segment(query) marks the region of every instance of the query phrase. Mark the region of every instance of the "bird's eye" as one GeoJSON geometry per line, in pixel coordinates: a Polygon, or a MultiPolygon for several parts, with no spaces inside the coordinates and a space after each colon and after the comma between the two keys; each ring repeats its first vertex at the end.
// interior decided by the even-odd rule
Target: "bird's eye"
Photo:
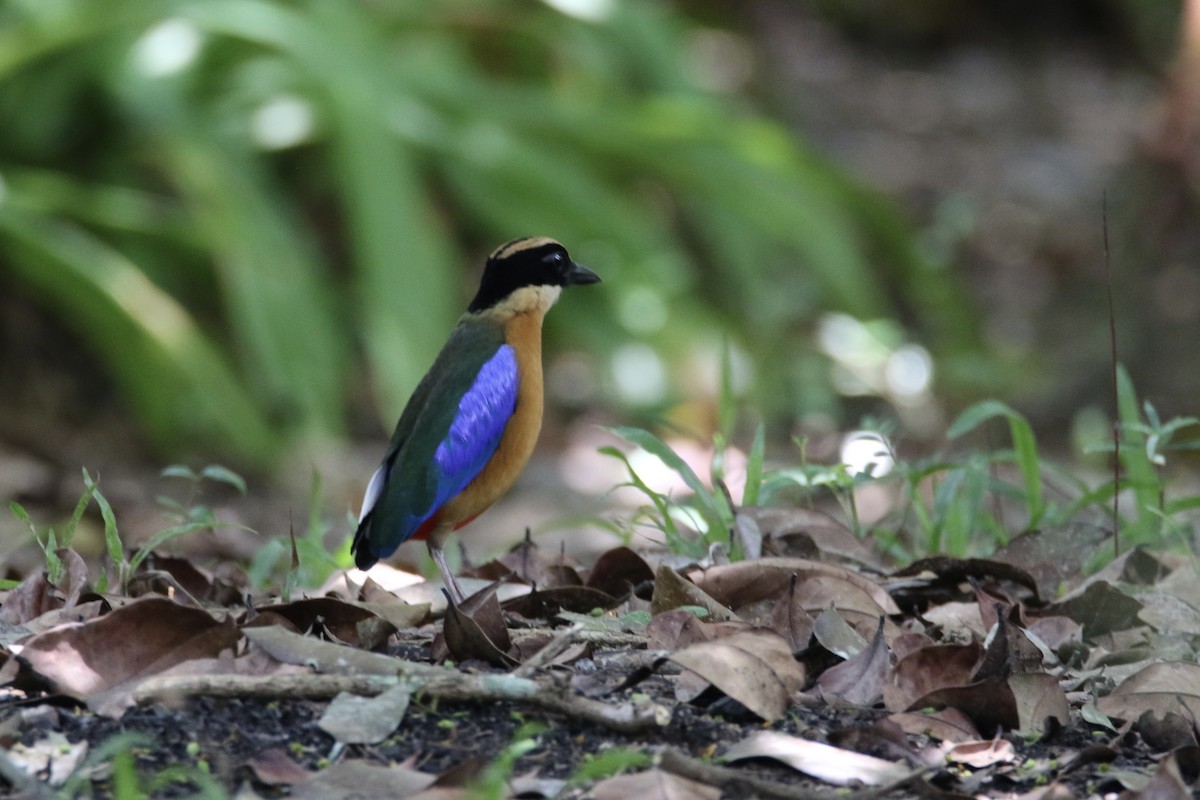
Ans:
{"type": "Polygon", "coordinates": [[[558,252],[554,252],[543,258],[544,262],[551,265],[558,266],[562,264],[564,260],[562,253],[558,252]]]}

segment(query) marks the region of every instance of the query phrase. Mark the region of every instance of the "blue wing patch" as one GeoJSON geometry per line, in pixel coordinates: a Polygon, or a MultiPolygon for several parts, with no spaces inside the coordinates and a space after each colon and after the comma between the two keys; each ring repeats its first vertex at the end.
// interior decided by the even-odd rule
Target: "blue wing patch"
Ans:
{"type": "Polygon", "coordinates": [[[446,436],[438,446],[434,458],[437,476],[437,490],[434,503],[424,516],[425,520],[448,500],[458,494],[479,474],[495,452],[508,422],[515,410],[518,392],[518,373],[516,355],[512,347],[505,344],[482,366],[473,384],[460,400],[457,413],[446,436]]]}

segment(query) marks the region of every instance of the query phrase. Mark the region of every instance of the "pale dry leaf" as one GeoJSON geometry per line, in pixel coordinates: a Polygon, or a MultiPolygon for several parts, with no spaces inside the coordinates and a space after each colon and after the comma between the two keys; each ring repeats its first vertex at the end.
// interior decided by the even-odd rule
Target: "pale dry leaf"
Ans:
{"type": "Polygon", "coordinates": [[[659,769],[652,769],[637,773],[617,776],[600,781],[591,789],[590,796],[597,800],[628,800],[633,797],[642,800],[719,800],[722,791],[718,788],[701,783],[659,769]]]}
{"type": "Polygon", "coordinates": [[[887,784],[901,779],[909,774],[908,768],[901,764],[816,742],[771,731],[758,731],[726,751],[725,757],[731,761],[753,758],[769,758],[779,761],[800,772],[828,783],[844,786],[860,783],[873,786],[887,784]]]}
{"type": "Polygon", "coordinates": [[[408,708],[411,693],[407,686],[399,684],[374,697],[364,697],[347,693],[339,693],[327,706],[317,724],[323,730],[337,740],[347,744],[374,744],[384,741],[399,727],[408,708]]]}
{"type": "Polygon", "coordinates": [[[965,742],[955,744],[945,749],[944,754],[946,760],[953,763],[965,764],[974,768],[983,768],[997,764],[1013,762],[1017,756],[1015,747],[1010,741],[998,737],[988,740],[965,742]]]}
{"type": "Polygon", "coordinates": [[[252,644],[282,662],[295,665],[310,666],[322,673],[354,675],[396,675],[398,662],[394,658],[292,632],[278,626],[244,628],[243,633],[252,644]]]}
{"type": "Polygon", "coordinates": [[[866,648],[868,641],[851,627],[835,609],[825,609],[815,619],[813,625],[813,634],[817,641],[828,651],[844,659],[849,659],[866,648]]]}
{"type": "Polygon", "coordinates": [[[1015,701],[1019,723],[1016,732],[1025,735],[1039,735],[1044,733],[1046,720],[1053,717],[1061,726],[1068,725],[1070,718],[1070,711],[1066,696],[1057,678],[1049,674],[1029,672],[1011,675],[1006,681],[1015,701]]]}
{"type": "Polygon", "coordinates": [[[1170,712],[1178,713],[1193,719],[1200,718],[1200,664],[1185,662],[1164,662],[1150,664],[1118,685],[1110,695],[1096,699],[1096,707],[1107,716],[1123,720],[1135,720],[1146,711],[1153,711],[1159,718],[1170,712]]]}
{"type": "Polygon", "coordinates": [[[981,638],[987,635],[988,629],[985,625],[981,616],[978,602],[959,602],[955,601],[941,604],[933,607],[922,613],[922,618],[931,624],[939,627],[948,632],[967,631],[981,638]]]}
{"type": "Polygon", "coordinates": [[[44,781],[54,787],[62,786],[83,761],[88,751],[88,741],[70,743],[62,732],[51,731],[44,738],[27,745],[18,742],[13,744],[7,752],[10,760],[28,775],[44,781]]]}
{"type": "Polygon", "coordinates": [[[350,759],[336,763],[314,774],[307,780],[292,787],[291,797],[300,800],[389,800],[412,797],[430,787],[437,777],[401,765],[381,766],[361,760],[350,759]]]}
{"type": "Polygon", "coordinates": [[[893,714],[887,718],[895,723],[906,733],[927,736],[934,739],[955,744],[979,739],[979,734],[971,720],[958,709],[945,708],[933,713],[904,712],[893,714]]]}

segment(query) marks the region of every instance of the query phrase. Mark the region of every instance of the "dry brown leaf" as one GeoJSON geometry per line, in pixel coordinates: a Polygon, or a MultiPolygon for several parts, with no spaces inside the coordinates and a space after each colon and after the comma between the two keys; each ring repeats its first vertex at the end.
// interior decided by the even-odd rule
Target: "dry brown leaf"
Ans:
{"type": "Polygon", "coordinates": [[[738,512],[755,520],[764,540],[763,545],[764,552],[776,557],[808,557],[810,550],[877,568],[881,566],[878,556],[846,526],[830,515],[820,511],[802,508],[744,507],[738,512]]]}
{"type": "Polygon", "coordinates": [[[1062,528],[1027,531],[1020,534],[998,549],[992,556],[994,560],[1011,564],[1029,573],[1036,583],[1038,594],[1044,601],[1058,596],[1061,586],[1072,586],[1082,574],[1087,561],[1093,554],[1095,546],[1109,539],[1112,534],[1099,526],[1081,523],[1074,523],[1062,528]]]}
{"type": "Polygon", "coordinates": [[[259,781],[268,785],[292,785],[303,782],[312,776],[311,772],[295,761],[291,757],[283,748],[271,748],[251,756],[245,763],[259,781]]]}
{"type": "Polygon", "coordinates": [[[217,621],[206,611],[180,605],[164,598],[149,597],[135,601],[104,616],[84,623],[67,625],[36,635],[25,642],[21,652],[22,659],[63,693],[88,701],[102,699],[109,713],[131,702],[128,693],[138,681],[186,661],[214,657],[235,647],[239,636],[232,619],[217,621]]]}
{"type": "Polygon", "coordinates": [[[380,766],[361,760],[350,759],[336,763],[314,774],[307,780],[292,787],[291,797],[303,800],[389,800],[411,797],[431,786],[435,780],[435,776],[402,766],[380,766]]]}
{"type": "Polygon", "coordinates": [[[1192,761],[1194,778],[1195,747],[1187,747],[1168,753],[1159,763],[1153,776],[1136,796],[1137,800],[1194,800],[1195,795],[1188,787],[1188,781],[1184,778],[1180,763],[1181,757],[1192,761]]]}
{"type": "Polygon", "coordinates": [[[816,575],[798,583],[795,593],[798,602],[806,611],[815,612],[832,607],[840,611],[857,611],[875,617],[881,616],[885,613],[883,608],[862,588],[839,577],[816,575]]]}
{"type": "Polygon", "coordinates": [[[1015,701],[1018,717],[1016,732],[1022,735],[1040,735],[1045,732],[1046,719],[1054,718],[1059,726],[1066,726],[1070,719],[1070,711],[1066,696],[1057,678],[1049,674],[1032,672],[1011,675],[1006,682],[1015,701]]]}
{"type": "Polygon", "coordinates": [[[982,653],[982,649],[976,642],[968,645],[938,645],[919,649],[898,660],[893,669],[891,678],[883,693],[885,705],[890,711],[896,712],[908,710],[923,696],[942,687],[963,685],[967,683],[982,653]]]}
{"type": "Polygon", "coordinates": [[[796,662],[786,641],[776,633],[755,629],[719,639],[697,643],[671,655],[671,660],[699,675],[766,721],[775,721],[783,716],[791,702],[792,695],[803,687],[805,680],[803,668],[796,662]]]}
{"type": "Polygon", "coordinates": [[[967,716],[957,709],[945,708],[931,714],[912,712],[901,712],[887,717],[907,733],[928,736],[935,739],[952,743],[959,743],[978,740],[979,734],[974,725],[967,716]]]}
{"type": "Polygon", "coordinates": [[[628,547],[617,547],[607,551],[600,556],[588,574],[585,585],[616,598],[625,596],[638,586],[654,580],[654,573],[642,557],[628,547]]]}
{"type": "Polygon", "coordinates": [[[1071,594],[1046,609],[1047,614],[1066,616],[1081,624],[1084,636],[1089,639],[1105,633],[1136,627],[1142,624],[1138,616],[1143,606],[1138,600],[1125,594],[1108,582],[1096,580],[1080,592],[1071,594]]]}
{"type": "Polygon", "coordinates": [[[808,648],[813,635],[814,621],[804,608],[801,600],[794,590],[798,581],[793,578],[788,592],[774,604],[765,626],[784,636],[795,654],[808,648]]]}
{"type": "Polygon", "coordinates": [[[908,768],[903,765],[810,740],[770,731],[759,731],[727,750],[724,757],[731,761],[752,758],[770,758],[781,762],[800,772],[828,783],[844,786],[858,782],[872,786],[887,784],[901,779],[909,774],[908,768]]]}
{"type": "Polygon", "coordinates": [[[1200,664],[1185,662],[1151,663],[1118,685],[1110,695],[1096,699],[1096,707],[1109,717],[1124,720],[1137,720],[1145,711],[1152,711],[1161,718],[1172,711],[1191,719],[1200,718],[1200,664]]]}
{"type": "Polygon", "coordinates": [[[880,698],[890,665],[890,653],[883,634],[883,619],[881,616],[876,633],[868,646],[849,659],[828,669],[818,677],[816,684],[824,694],[838,697],[847,702],[861,706],[870,706],[880,698]]]}
{"type": "Polygon", "coordinates": [[[1190,636],[1200,635],[1200,612],[1183,600],[1173,595],[1158,590],[1146,590],[1138,593],[1137,598],[1144,606],[1138,614],[1139,619],[1158,630],[1176,635],[1184,634],[1190,636]]]}
{"type": "Polygon", "coordinates": [[[912,704],[911,709],[952,707],[958,709],[968,716],[979,731],[986,736],[995,735],[1003,731],[1017,729],[1021,721],[1016,701],[1008,684],[1001,680],[989,680],[971,684],[944,686],[918,698],[912,704]]]}
{"type": "Polygon", "coordinates": [[[527,619],[549,619],[564,611],[574,613],[589,613],[596,609],[608,609],[617,604],[616,598],[595,589],[580,585],[555,587],[545,590],[537,587],[524,595],[507,600],[501,605],[504,611],[521,615],[527,619]]]}
{"type": "Polygon", "coordinates": [[[595,800],[628,800],[633,797],[642,800],[718,800],[721,796],[721,789],[687,779],[659,769],[650,769],[642,772],[605,779],[593,786],[590,795],[595,800]]]}
{"type": "Polygon", "coordinates": [[[44,571],[38,571],[28,576],[14,589],[8,592],[0,609],[0,622],[12,625],[22,625],[50,612],[72,609],[77,603],[87,583],[87,568],[85,562],[72,548],[58,548],[55,552],[66,569],[58,587],[50,583],[44,571]]]}
{"type": "Polygon", "coordinates": [[[332,597],[300,599],[289,603],[263,606],[255,609],[262,618],[255,617],[246,622],[246,627],[277,624],[280,618],[287,620],[299,632],[304,633],[312,631],[323,632],[336,641],[370,650],[381,646],[396,628],[370,609],[361,604],[332,597]]]}
{"type": "Polygon", "coordinates": [[[692,611],[684,609],[674,609],[654,616],[646,626],[645,633],[648,649],[673,651],[712,638],[708,627],[692,611]]]}
{"type": "Polygon", "coordinates": [[[480,577],[495,579],[503,578],[510,574],[531,585],[543,590],[567,586],[580,586],[583,582],[571,561],[560,552],[543,551],[531,538],[527,530],[526,538],[494,562],[504,567],[499,575],[485,569],[488,565],[473,573],[480,577]]]}
{"type": "MultiPolygon", "coordinates": [[[[499,666],[506,667],[516,666],[517,661],[511,656],[512,644],[494,588],[490,588],[469,597],[460,605],[451,604],[446,614],[442,634],[447,651],[458,662],[477,659],[499,666]]],[[[434,659],[440,661],[439,648],[435,642],[434,649],[434,659]]]]}
{"type": "Polygon", "coordinates": [[[871,598],[884,615],[900,614],[900,610],[887,592],[878,584],[866,576],[839,565],[804,559],[775,557],[718,566],[705,570],[695,569],[688,572],[688,576],[706,593],[725,606],[736,609],[764,600],[776,600],[787,592],[794,573],[801,585],[807,580],[818,577],[833,578],[851,584],[871,598]]]}

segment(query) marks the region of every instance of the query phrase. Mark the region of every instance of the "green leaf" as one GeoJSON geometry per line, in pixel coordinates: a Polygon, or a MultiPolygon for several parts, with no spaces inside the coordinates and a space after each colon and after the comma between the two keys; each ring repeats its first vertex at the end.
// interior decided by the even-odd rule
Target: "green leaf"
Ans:
{"type": "Polygon", "coordinates": [[[218,465],[209,465],[203,469],[201,476],[202,478],[227,484],[234,487],[243,495],[247,495],[247,485],[244,479],[240,475],[225,467],[218,465]]]}
{"type": "Polygon", "coordinates": [[[1032,428],[1024,416],[999,401],[989,400],[975,404],[964,411],[946,433],[952,440],[974,430],[988,420],[999,417],[1007,420],[1013,445],[1014,457],[1024,484],[1026,505],[1029,510],[1028,530],[1036,527],[1045,512],[1040,463],[1038,458],[1036,442],[1032,428]]]}
{"type": "Polygon", "coordinates": [[[161,477],[168,477],[179,478],[195,482],[200,480],[199,476],[191,469],[184,465],[172,465],[163,469],[160,474],[161,477]]]}
{"type": "Polygon", "coordinates": [[[746,481],[742,501],[742,506],[754,506],[758,504],[763,482],[763,471],[765,455],[765,427],[761,422],[757,428],[751,449],[747,458],[746,481]]]}
{"type": "Polygon", "coordinates": [[[121,570],[127,565],[123,545],[119,535],[113,510],[110,504],[86,469],[84,467],[83,474],[85,484],[94,497],[100,509],[104,525],[104,535],[107,553],[114,566],[121,570]]]}
{"type": "Polygon", "coordinates": [[[652,433],[641,429],[628,427],[606,427],[608,431],[639,447],[658,458],[669,468],[677,473],[694,494],[696,500],[706,518],[728,526],[732,521],[732,512],[722,498],[708,487],[682,458],[664,442],[652,433]]]}

